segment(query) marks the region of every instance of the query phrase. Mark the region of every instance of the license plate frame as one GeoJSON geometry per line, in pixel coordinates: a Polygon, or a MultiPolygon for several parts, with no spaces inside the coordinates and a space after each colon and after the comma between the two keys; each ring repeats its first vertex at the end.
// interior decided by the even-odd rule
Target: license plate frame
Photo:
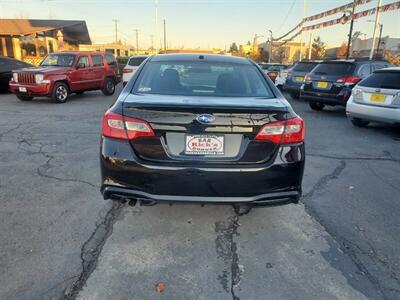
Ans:
{"type": "Polygon", "coordinates": [[[25,87],[19,87],[19,92],[26,93],[27,93],[27,88],[25,87]]]}
{"type": "Polygon", "coordinates": [[[328,88],[328,82],[324,81],[318,81],[317,84],[317,88],[324,88],[324,89],[328,88]]]}
{"type": "Polygon", "coordinates": [[[384,103],[386,99],[386,95],[385,95],[378,93],[373,93],[370,98],[370,102],[377,103],[384,103]]]}
{"type": "Polygon", "coordinates": [[[186,155],[201,156],[207,155],[216,156],[220,156],[225,154],[225,136],[218,134],[185,134],[185,147],[184,151],[186,155]]]}

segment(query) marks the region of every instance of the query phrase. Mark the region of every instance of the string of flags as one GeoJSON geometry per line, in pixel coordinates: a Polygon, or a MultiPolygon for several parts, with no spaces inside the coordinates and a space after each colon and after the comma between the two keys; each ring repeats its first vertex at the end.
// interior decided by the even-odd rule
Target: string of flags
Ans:
{"type": "MultiPolygon", "coordinates": [[[[327,16],[341,12],[352,7],[353,3],[349,3],[339,7],[305,18],[295,27],[291,30],[282,36],[278,38],[274,38],[273,41],[278,41],[288,36],[300,28],[300,30],[289,38],[282,41],[279,45],[281,46],[294,39],[304,31],[319,29],[339,24],[345,24],[353,18],[354,20],[372,15],[376,13],[377,9],[376,7],[359,12],[352,15],[344,15],[338,18],[331,20],[312,25],[301,27],[306,22],[312,21],[323,18],[327,16]]],[[[382,13],[394,10],[400,9],[400,1],[395,2],[391,3],[378,7],[379,11],[382,13]]],[[[362,5],[370,2],[373,0],[358,0],[355,5],[362,5]]]]}

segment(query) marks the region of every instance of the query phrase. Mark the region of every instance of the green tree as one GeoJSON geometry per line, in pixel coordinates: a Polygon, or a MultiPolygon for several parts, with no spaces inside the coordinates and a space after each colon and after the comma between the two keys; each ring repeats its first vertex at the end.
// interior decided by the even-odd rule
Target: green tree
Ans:
{"type": "Polygon", "coordinates": [[[230,46],[229,52],[232,53],[237,53],[239,50],[237,45],[234,41],[230,46]]]}
{"type": "Polygon", "coordinates": [[[324,57],[326,48],[326,44],[322,41],[320,37],[319,36],[313,39],[311,55],[312,59],[321,59],[324,57]]]}

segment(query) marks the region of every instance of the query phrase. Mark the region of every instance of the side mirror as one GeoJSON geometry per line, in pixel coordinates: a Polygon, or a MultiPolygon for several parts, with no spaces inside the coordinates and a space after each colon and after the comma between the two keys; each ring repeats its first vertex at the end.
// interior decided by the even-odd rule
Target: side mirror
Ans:
{"type": "Polygon", "coordinates": [[[78,63],[76,67],[77,69],[81,69],[86,67],[87,66],[83,63],[78,63]]]}

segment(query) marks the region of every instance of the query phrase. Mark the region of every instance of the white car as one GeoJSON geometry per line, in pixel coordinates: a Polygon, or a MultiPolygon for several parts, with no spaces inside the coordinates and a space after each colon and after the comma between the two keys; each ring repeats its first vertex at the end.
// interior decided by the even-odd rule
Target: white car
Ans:
{"type": "Polygon", "coordinates": [[[279,88],[281,91],[283,88],[283,86],[286,82],[286,80],[288,73],[291,69],[287,69],[289,68],[285,69],[281,69],[277,76],[275,80],[275,86],[279,88]]]}
{"type": "Polygon", "coordinates": [[[138,55],[130,57],[126,65],[123,70],[123,85],[127,85],[126,84],[130,79],[141,64],[148,56],[149,55],[138,55]]]}
{"type": "Polygon", "coordinates": [[[392,67],[375,71],[374,73],[360,82],[353,88],[351,97],[349,99],[346,106],[346,113],[348,117],[355,126],[362,127],[367,126],[371,121],[392,124],[400,124],[400,67],[392,67]]]}

